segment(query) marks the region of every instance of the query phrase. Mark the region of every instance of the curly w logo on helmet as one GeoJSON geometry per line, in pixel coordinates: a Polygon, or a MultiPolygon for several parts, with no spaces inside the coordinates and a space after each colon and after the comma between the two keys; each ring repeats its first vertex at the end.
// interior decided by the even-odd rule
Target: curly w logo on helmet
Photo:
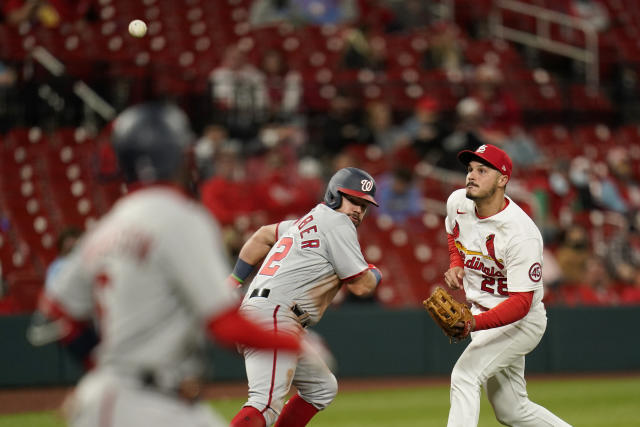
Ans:
{"type": "Polygon", "coordinates": [[[373,182],[369,180],[364,179],[361,181],[361,185],[362,191],[369,192],[373,187],[373,182]]]}

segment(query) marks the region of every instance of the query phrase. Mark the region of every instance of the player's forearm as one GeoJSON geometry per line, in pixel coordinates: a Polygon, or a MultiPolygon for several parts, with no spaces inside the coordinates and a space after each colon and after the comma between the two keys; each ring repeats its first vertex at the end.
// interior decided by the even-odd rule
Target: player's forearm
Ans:
{"type": "Polygon", "coordinates": [[[514,292],[504,301],[492,309],[483,313],[474,316],[476,322],[474,330],[490,329],[506,325],[517,321],[523,318],[529,312],[533,296],[533,291],[529,292],[514,292]]]}
{"type": "Polygon", "coordinates": [[[27,339],[33,346],[41,346],[56,342],[62,344],[69,353],[73,357],[87,369],[92,368],[94,364],[93,355],[93,350],[99,342],[100,338],[91,321],[73,319],[59,303],[43,294],[40,298],[38,310],[34,314],[27,332],[27,339]]]}
{"type": "Polygon", "coordinates": [[[454,237],[450,234],[447,233],[448,245],[450,261],[450,269],[457,266],[462,267],[464,264],[463,260],[457,247],[456,248],[454,237]]]}
{"type": "Polygon", "coordinates": [[[300,349],[300,338],[296,336],[289,334],[267,330],[252,322],[241,314],[234,308],[209,320],[207,329],[215,340],[220,343],[228,346],[232,346],[238,344],[253,348],[266,349],[279,349],[297,351],[300,349]]]}
{"type": "Polygon", "coordinates": [[[369,264],[369,269],[365,271],[351,281],[346,283],[350,292],[359,297],[365,297],[371,295],[375,290],[382,278],[379,269],[371,264],[369,264]]]}
{"type": "Polygon", "coordinates": [[[255,232],[243,246],[239,254],[239,258],[243,260],[247,263],[254,266],[260,262],[267,254],[276,241],[276,224],[263,226],[255,232]]]}

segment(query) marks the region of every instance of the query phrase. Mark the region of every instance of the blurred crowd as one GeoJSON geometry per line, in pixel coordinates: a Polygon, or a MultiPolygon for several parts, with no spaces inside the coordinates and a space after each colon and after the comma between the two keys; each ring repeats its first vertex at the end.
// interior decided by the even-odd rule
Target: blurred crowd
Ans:
{"type": "MultiPolygon", "coordinates": [[[[199,136],[194,151],[199,197],[223,226],[225,243],[234,257],[249,234],[261,225],[305,213],[321,199],[327,177],[344,166],[361,166],[376,176],[381,208],[372,210],[372,215],[383,216],[399,226],[425,215],[425,197],[444,201],[447,194],[437,192],[419,171],[426,165],[437,174],[464,173],[455,155],[462,149],[474,150],[486,142],[502,147],[514,160],[514,186],[528,196],[519,198],[542,230],[546,245],[544,269],[548,303],[570,305],[640,304],[640,172],[638,159],[640,140],[605,150],[602,156],[581,152],[561,155],[534,134],[513,91],[506,84],[509,72],[490,57],[479,63],[473,60],[461,34],[469,30],[444,19],[441,2],[422,0],[254,0],[249,9],[249,23],[256,28],[284,25],[307,26],[335,26],[341,42],[339,71],[371,74],[373,79],[387,79],[394,71],[392,62],[397,60],[391,47],[380,41],[380,35],[425,30],[428,38],[417,66],[423,72],[441,72],[458,84],[452,109],[434,92],[414,97],[408,109],[399,109],[393,96],[363,97],[358,78],[334,84],[324,112],[308,109],[304,72],[288,62],[286,48],[275,48],[249,54],[243,42],[225,46],[221,61],[209,72],[206,94],[207,116],[198,119],[199,136]]],[[[92,2],[13,0],[1,2],[5,22],[14,26],[23,21],[36,21],[44,25],[57,25],[54,19],[78,21],[93,19],[92,2]]],[[[604,30],[610,24],[595,2],[559,2],[574,15],[591,13],[604,30]]],[[[18,69],[0,61],[0,99],[8,102],[18,69]]],[[[7,131],[6,115],[0,121],[7,131]]],[[[109,159],[108,153],[102,153],[103,163],[109,159]]]]}

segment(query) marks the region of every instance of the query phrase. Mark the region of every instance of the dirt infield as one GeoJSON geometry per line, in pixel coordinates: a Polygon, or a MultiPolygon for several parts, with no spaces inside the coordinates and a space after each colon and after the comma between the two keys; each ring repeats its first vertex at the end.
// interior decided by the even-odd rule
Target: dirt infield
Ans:
{"type": "MultiPolygon", "coordinates": [[[[71,391],[70,387],[49,387],[45,388],[28,388],[0,389],[0,414],[32,412],[53,410],[59,408],[65,397],[71,391]]],[[[340,390],[357,390],[377,388],[397,388],[415,386],[423,386],[448,383],[448,378],[383,378],[379,379],[340,379],[340,390]]],[[[224,382],[207,384],[203,394],[204,399],[235,398],[247,397],[247,385],[245,381],[240,382],[224,382]]]]}
{"type": "MultiPolygon", "coordinates": [[[[43,388],[0,389],[0,414],[46,411],[57,409],[71,389],[67,387],[50,387],[43,388]]],[[[340,391],[376,389],[383,388],[387,389],[415,387],[441,386],[449,383],[449,377],[387,377],[383,378],[354,379],[339,379],[340,391]]],[[[205,389],[203,395],[205,399],[238,398],[247,397],[247,384],[243,381],[237,382],[224,382],[208,384],[205,389]]],[[[540,380],[565,378],[569,379],[584,378],[640,377],[640,372],[618,372],[616,373],[562,374],[534,374],[526,377],[531,380],[540,380]]]]}

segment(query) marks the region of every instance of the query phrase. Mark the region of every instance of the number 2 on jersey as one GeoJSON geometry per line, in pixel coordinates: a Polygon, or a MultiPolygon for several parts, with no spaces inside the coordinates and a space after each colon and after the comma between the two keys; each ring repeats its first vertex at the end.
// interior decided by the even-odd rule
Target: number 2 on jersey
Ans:
{"type": "Polygon", "coordinates": [[[284,237],[279,242],[276,247],[278,249],[282,248],[282,250],[274,253],[263,266],[259,273],[262,275],[273,276],[280,267],[277,263],[286,257],[291,248],[293,242],[293,238],[289,237],[284,237]]]}

